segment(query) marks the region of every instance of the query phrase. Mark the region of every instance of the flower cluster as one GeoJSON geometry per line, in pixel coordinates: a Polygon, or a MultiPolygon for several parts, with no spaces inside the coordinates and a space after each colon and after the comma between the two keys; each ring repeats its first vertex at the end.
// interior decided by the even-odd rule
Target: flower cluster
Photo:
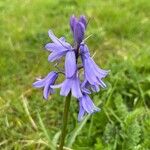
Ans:
{"type": "Polygon", "coordinates": [[[95,106],[89,96],[92,92],[98,92],[102,86],[102,89],[106,87],[105,83],[101,80],[108,74],[108,71],[100,69],[97,65],[92,58],[90,54],[89,49],[84,40],[85,31],[87,26],[87,21],[85,17],[86,16],[80,16],[79,20],[74,16],[73,15],[70,19],[70,25],[71,31],[73,35],[74,40],[74,44],[73,46],[71,45],[67,42],[66,41],[64,37],[58,38],[55,36],[51,30],[47,31],[49,36],[52,41],[52,43],[50,43],[46,44],[45,48],[50,52],[51,52],[49,56],[48,57],[48,61],[52,62],[54,61],[58,61],[61,57],[65,56],[65,58],[64,71],[60,71],[60,69],[56,72],[53,71],[49,73],[46,77],[42,79],[38,79],[34,84],[33,82],[33,86],[37,88],[44,88],[43,93],[44,98],[47,99],[49,95],[53,93],[55,88],[60,88],[60,95],[65,96],[67,96],[71,91],[72,96],[73,96],[78,99],[79,105],[79,109],[78,120],[81,121],[86,113],[91,114],[95,112],[99,111],[99,108],[95,106]],[[65,79],[61,84],[55,85],[55,82],[58,77],[59,73],[61,73],[65,75],[65,79]],[[81,73],[80,69],[82,69],[84,73],[81,73]],[[79,58],[81,63],[79,65],[79,58]]]}

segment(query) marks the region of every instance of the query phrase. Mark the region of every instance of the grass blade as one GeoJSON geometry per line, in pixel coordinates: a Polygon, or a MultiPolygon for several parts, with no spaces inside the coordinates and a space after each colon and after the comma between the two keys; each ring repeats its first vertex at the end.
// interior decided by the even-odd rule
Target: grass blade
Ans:
{"type": "Polygon", "coordinates": [[[51,139],[48,133],[48,132],[45,127],[43,122],[39,113],[38,112],[38,117],[40,125],[48,141],[49,145],[49,146],[51,149],[52,150],[56,150],[56,148],[54,144],[53,144],[51,139]]]}
{"type": "Polygon", "coordinates": [[[80,132],[86,123],[90,116],[91,115],[87,115],[82,122],[81,121],[73,131],[70,137],[67,142],[67,147],[72,147],[72,145],[74,142],[77,136],[80,132]]]}

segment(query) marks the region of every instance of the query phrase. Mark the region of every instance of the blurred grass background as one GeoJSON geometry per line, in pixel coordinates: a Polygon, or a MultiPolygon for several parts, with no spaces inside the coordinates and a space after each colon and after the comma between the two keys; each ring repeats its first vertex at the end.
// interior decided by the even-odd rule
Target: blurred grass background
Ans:
{"type": "Polygon", "coordinates": [[[103,110],[92,116],[87,116],[83,122],[79,124],[77,121],[78,106],[74,98],[71,103],[70,115],[71,115],[68,129],[70,133],[67,138],[66,146],[76,150],[150,150],[150,113],[149,109],[150,105],[150,26],[150,0],[90,0],[92,1],[83,0],[0,0],[0,149],[8,150],[13,149],[17,150],[24,149],[51,149],[51,144],[57,142],[60,132],[64,102],[64,98],[59,95],[59,91],[47,101],[42,100],[42,90],[33,90],[32,84],[36,77],[40,76],[44,76],[53,68],[47,60],[48,53],[44,49],[44,45],[50,41],[47,34],[48,29],[52,29],[58,37],[65,36],[68,41],[72,42],[72,36],[69,27],[69,19],[72,14],[78,15],[85,14],[90,20],[87,31],[86,36],[92,34],[92,36],[87,42],[93,55],[96,52],[94,59],[102,68],[111,70],[110,76],[104,80],[109,87],[92,96],[94,102],[103,110]]]}

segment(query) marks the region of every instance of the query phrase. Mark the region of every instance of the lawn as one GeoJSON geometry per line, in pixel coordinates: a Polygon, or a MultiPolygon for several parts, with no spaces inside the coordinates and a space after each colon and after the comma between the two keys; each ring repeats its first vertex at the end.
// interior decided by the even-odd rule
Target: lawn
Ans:
{"type": "Polygon", "coordinates": [[[33,150],[37,149],[40,150],[51,149],[52,144],[57,145],[60,133],[64,103],[64,97],[59,95],[59,90],[46,101],[42,98],[42,90],[33,89],[32,85],[36,77],[44,76],[55,68],[47,61],[48,53],[43,46],[50,41],[47,32],[51,28],[58,37],[65,36],[68,42],[72,42],[72,36],[69,26],[69,18],[73,14],[78,16],[84,14],[89,20],[86,36],[92,35],[87,41],[92,55],[94,55],[94,59],[101,68],[111,70],[110,74],[105,80],[107,87],[96,94],[92,94],[92,98],[95,103],[102,110],[91,116],[87,115],[83,121],[79,123],[77,120],[78,110],[78,105],[76,99],[72,98],[68,128],[69,133],[65,144],[68,150],[149,150],[150,148],[150,54],[150,0],[93,0],[89,1],[85,0],[0,0],[0,95],[0,149],[5,150],[23,150],[33,150]]]}

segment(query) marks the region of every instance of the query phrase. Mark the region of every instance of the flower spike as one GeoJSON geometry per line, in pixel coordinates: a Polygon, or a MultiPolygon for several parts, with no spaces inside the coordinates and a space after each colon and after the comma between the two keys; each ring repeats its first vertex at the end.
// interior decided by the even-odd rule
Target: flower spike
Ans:
{"type": "Polygon", "coordinates": [[[86,40],[88,37],[84,39],[85,35],[85,32],[87,28],[87,20],[85,16],[80,16],[79,19],[73,15],[73,16],[70,17],[70,28],[73,35],[74,41],[74,45],[69,44],[64,37],[59,37],[61,38],[56,37],[52,31],[50,30],[48,31],[48,35],[50,38],[52,42],[45,44],[45,48],[50,54],[48,57],[48,61],[52,62],[57,61],[55,66],[54,64],[54,67],[59,71],[54,71],[50,72],[47,76],[42,79],[38,79],[37,81],[33,83],[33,86],[37,88],[43,88],[43,95],[44,99],[48,99],[48,96],[54,93],[55,88],[60,88],[60,95],[70,97],[70,94],[77,99],[78,104],[79,102],[79,107],[78,120],[81,121],[87,113],[88,114],[92,114],[101,110],[97,107],[95,105],[89,96],[91,93],[95,92],[99,92],[101,88],[105,88],[106,84],[103,82],[103,78],[104,78],[108,75],[109,71],[99,68],[97,64],[94,61],[90,54],[89,48],[88,47],[86,43],[86,40]],[[65,80],[61,83],[55,84],[56,81],[59,76],[60,73],[64,75],[65,80]],[[62,65],[60,63],[60,58],[61,60],[63,56],[64,58],[64,64],[62,65]],[[58,65],[62,66],[59,66],[64,68],[59,68],[58,65]],[[79,62],[78,59],[82,59],[79,62]]]}

